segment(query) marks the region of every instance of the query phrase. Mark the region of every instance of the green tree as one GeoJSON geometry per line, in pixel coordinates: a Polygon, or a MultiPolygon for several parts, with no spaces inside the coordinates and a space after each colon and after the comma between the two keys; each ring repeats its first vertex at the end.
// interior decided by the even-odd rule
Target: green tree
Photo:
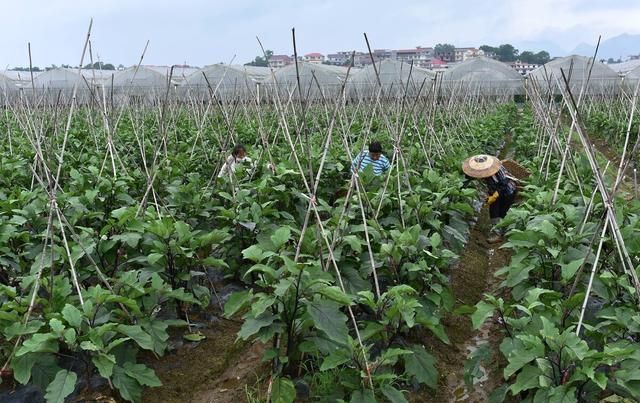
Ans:
{"type": "Polygon", "coordinates": [[[519,52],[513,45],[509,44],[503,44],[498,47],[496,54],[499,60],[503,62],[511,62],[517,60],[519,52]]]}
{"type": "Polygon", "coordinates": [[[96,62],[92,64],[90,63],[84,66],[83,69],[92,69],[111,70],[115,70],[115,69],[114,65],[110,63],[96,62]]]}
{"type": "Polygon", "coordinates": [[[251,62],[244,64],[250,66],[256,66],[267,67],[269,66],[268,62],[272,55],[273,57],[273,51],[271,50],[266,50],[264,56],[256,56],[254,60],[251,62]]]}
{"type": "Polygon", "coordinates": [[[550,55],[547,51],[541,51],[537,53],[536,52],[534,64],[545,64],[549,62],[551,60],[550,55]]]}
{"type": "Polygon", "coordinates": [[[455,51],[455,46],[451,44],[444,44],[438,43],[440,44],[436,44],[434,48],[434,52],[438,55],[439,54],[443,54],[450,53],[455,51]]]}
{"type": "Polygon", "coordinates": [[[498,51],[498,48],[492,46],[486,45],[481,45],[479,49],[486,53],[484,54],[491,57],[496,55],[498,51]]]}

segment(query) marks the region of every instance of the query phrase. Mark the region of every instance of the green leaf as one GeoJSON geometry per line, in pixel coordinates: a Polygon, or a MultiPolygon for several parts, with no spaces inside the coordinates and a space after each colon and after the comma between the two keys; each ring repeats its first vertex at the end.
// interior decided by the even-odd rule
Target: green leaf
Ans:
{"type": "Polygon", "coordinates": [[[42,390],[46,390],[47,386],[52,382],[60,369],[57,365],[55,356],[52,354],[37,354],[37,360],[31,371],[31,382],[42,390]]]}
{"type": "Polygon", "coordinates": [[[151,337],[153,341],[154,345],[154,350],[157,354],[162,355],[167,347],[167,340],[169,339],[169,335],[167,331],[169,325],[165,321],[153,319],[146,319],[139,322],[142,327],[151,337]]]}
{"type": "Polygon", "coordinates": [[[268,257],[268,253],[263,251],[258,245],[252,245],[242,251],[243,258],[253,261],[255,263],[261,262],[264,258],[268,257]]]}
{"type": "Polygon", "coordinates": [[[274,245],[276,249],[277,250],[289,240],[290,236],[290,232],[291,232],[289,227],[282,227],[277,230],[274,233],[270,238],[274,245]]]}
{"type": "Polygon", "coordinates": [[[384,385],[380,388],[385,397],[387,397],[391,403],[408,403],[402,392],[390,385],[384,385]]]}
{"type": "Polygon", "coordinates": [[[121,397],[126,400],[132,402],[138,402],[141,400],[142,392],[142,388],[137,380],[127,375],[124,368],[116,365],[113,370],[113,374],[112,379],[113,385],[117,388],[119,392],[121,397]]]}
{"type": "Polygon", "coordinates": [[[154,343],[150,335],[143,330],[140,325],[125,325],[119,324],[116,329],[121,333],[129,337],[135,341],[141,348],[148,350],[154,350],[154,343]]]}
{"type": "Polygon", "coordinates": [[[200,332],[197,332],[195,333],[184,334],[183,337],[185,340],[193,342],[198,342],[203,340],[207,337],[200,332]]]}
{"type": "Polygon", "coordinates": [[[116,359],[114,355],[101,353],[100,354],[92,357],[92,361],[95,366],[102,377],[108,379],[112,376],[114,367],[116,363],[116,359]]]}
{"type": "Polygon", "coordinates": [[[153,387],[158,387],[163,385],[160,380],[152,369],[143,364],[135,364],[131,362],[128,362],[123,365],[126,374],[138,381],[139,384],[146,386],[153,387]]]}
{"type": "Polygon", "coordinates": [[[295,387],[292,381],[286,378],[275,378],[272,384],[272,390],[271,403],[293,403],[296,397],[296,392],[295,387]]]}
{"type": "Polygon", "coordinates": [[[342,305],[350,305],[352,301],[350,297],[342,291],[339,287],[335,286],[324,286],[317,291],[324,296],[342,305]]]}
{"type": "Polygon", "coordinates": [[[58,319],[54,318],[52,318],[49,322],[50,327],[53,332],[59,335],[61,335],[65,328],[64,324],[58,319]]]}
{"type": "Polygon", "coordinates": [[[432,235],[430,238],[430,243],[433,249],[434,249],[438,248],[441,244],[442,242],[442,238],[440,234],[436,232],[432,234],[432,235]]]}
{"type": "Polygon", "coordinates": [[[31,371],[35,362],[36,362],[38,358],[38,354],[33,353],[30,353],[14,357],[11,361],[11,367],[14,372],[14,378],[20,383],[24,385],[28,383],[31,377],[31,371]]]}
{"type": "Polygon", "coordinates": [[[360,238],[358,236],[354,235],[347,235],[342,238],[342,240],[348,244],[353,251],[357,253],[361,253],[362,251],[362,242],[360,238]]]}
{"type": "Polygon", "coordinates": [[[373,391],[369,389],[363,390],[357,390],[353,392],[351,396],[350,403],[376,403],[377,401],[373,391]]]}
{"type": "Polygon", "coordinates": [[[82,312],[74,306],[70,305],[71,304],[66,304],[62,310],[63,317],[67,323],[71,326],[75,328],[80,328],[82,321],[82,312]]]}
{"type": "Polygon", "coordinates": [[[163,253],[152,253],[147,256],[147,262],[151,265],[153,266],[165,256],[163,253]]]}
{"type": "Polygon", "coordinates": [[[265,313],[256,318],[250,317],[246,319],[238,333],[238,337],[244,340],[246,340],[258,332],[264,327],[269,326],[274,322],[275,318],[272,313],[265,313]]]}
{"type": "Polygon", "coordinates": [[[503,384],[503,385],[494,390],[489,397],[489,403],[503,403],[506,397],[508,390],[509,385],[507,384],[503,384]]]}
{"type": "Polygon", "coordinates": [[[438,381],[438,372],[435,366],[436,362],[436,359],[424,349],[424,347],[417,345],[412,345],[410,349],[415,354],[404,356],[405,369],[408,374],[412,376],[419,382],[425,384],[431,388],[436,389],[438,381]]]}
{"type": "Polygon", "coordinates": [[[348,341],[348,329],[346,325],[347,317],[338,308],[338,306],[335,302],[324,300],[319,301],[307,302],[307,310],[314,322],[316,328],[321,330],[333,341],[341,345],[347,345],[348,341]]]}
{"type": "Polygon", "coordinates": [[[32,337],[24,341],[22,345],[18,350],[15,355],[20,356],[30,352],[47,353],[54,353],[58,352],[59,347],[56,335],[51,333],[40,333],[32,335],[32,337]]]}
{"type": "Polygon", "coordinates": [[[49,385],[46,390],[45,398],[48,403],[64,403],[66,397],[70,395],[74,391],[77,378],[77,376],[75,372],[64,370],[60,370],[54,379],[49,385]]]}
{"type": "Polygon", "coordinates": [[[518,375],[514,384],[512,384],[510,388],[512,395],[517,396],[520,392],[531,389],[538,388],[539,386],[539,376],[542,374],[539,368],[533,365],[525,365],[522,369],[518,375]]]}
{"type": "Polygon", "coordinates": [[[532,335],[518,335],[513,341],[513,349],[508,353],[507,358],[509,363],[504,370],[504,377],[508,378],[528,363],[539,357],[544,357],[545,353],[545,349],[543,343],[539,338],[532,335]]]}
{"type": "Polygon", "coordinates": [[[337,349],[329,355],[325,357],[320,368],[320,371],[324,371],[338,367],[338,366],[350,361],[352,357],[349,352],[344,349],[337,349]]]}
{"type": "Polygon", "coordinates": [[[562,279],[567,280],[572,279],[584,261],[584,257],[573,261],[567,264],[560,264],[562,272],[562,279]]]}
{"type": "Polygon", "coordinates": [[[494,305],[481,300],[481,301],[476,304],[476,308],[475,312],[471,316],[472,322],[474,330],[476,330],[482,326],[486,319],[493,315],[495,309],[494,305]]]}

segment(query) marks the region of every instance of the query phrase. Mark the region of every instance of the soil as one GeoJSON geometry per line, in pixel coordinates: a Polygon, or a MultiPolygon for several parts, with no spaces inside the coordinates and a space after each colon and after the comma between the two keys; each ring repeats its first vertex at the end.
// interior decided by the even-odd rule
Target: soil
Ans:
{"type": "MultiPolygon", "coordinates": [[[[503,383],[502,370],[505,364],[498,349],[503,336],[496,321],[489,320],[477,331],[473,330],[469,316],[449,314],[444,320],[445,329],[450,341],[449,345],[430,337],[425,341],[425,345],[437,359],[440,378],[437,391],[424,391],[411,397],[413,402],[437,403],[446,402],[486,402],[492,391],[503,383]],[[473,385],[469,386],[464,383],[464,363],[472,352],[488,342],[491,350],[491,356],[488,361],[482,363],[483,377],[475,380],[473,385]]],[[[493,275],[495,271],[508,263],[510,258],[509,252],[499,248],[499,244],[488,245],[486,238],[491,225],[485,208],[481,213],[478,222],[471,232],[468,244],[457,265],[451,271],[451,286],[458,306],[465,305],[472,306],[481,300],[484,293],[496,294],[499,282],[493,275]]]]}
{"type": "Polygon", "coordinates": [[[265,366],[261,361],[264,347],[260,344],[235,343],[236,335],[240,327],[239,323],[223,320],[219,320],[208,327],[199,331],[207,338],[198,343],[186,342],[174,352],[157,361],[154,357],[148,357],[144,362],[155,370],[164,385],[158,388],[147,389],[142,402],[161,402],[167,403],[190,402],[215,403],[220,402],[245,401],[245,385],[253,386],[259,380],[265,366]]]}

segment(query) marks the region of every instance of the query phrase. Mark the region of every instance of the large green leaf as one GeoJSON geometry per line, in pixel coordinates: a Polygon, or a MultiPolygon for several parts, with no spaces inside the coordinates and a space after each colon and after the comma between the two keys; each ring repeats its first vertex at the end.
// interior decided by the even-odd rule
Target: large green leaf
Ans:
{"type": "Polygon", "coordinates": [[[66,397],[70,395],[74,391],[77,378],[77,376],[75,372],[64,370],[60,370],[54,379],[49,385],[46,390],[45,398],[48,403],[64,403],[66,397]]]}
{"type": "Polygon", "coordinates": [[[512,384],[510,388],[512,395],[516,396],[522,391],[523,391],[539,387],[539,377],[542,373],[540,369],[533,365],[525,365],[522,369],[518,375],[514,384],[512,384]]]}
{"type": "Polygon", "coordinates": [[[275,378],[272,384],[272,390],[271,401],[274,403],[293,403],[296,397],[296,392],[295,387],[293,383],[290,379],[277,377],[279,378],[275,378]]]}
{"type": "Polygon", "coordinates": [[[154,371],[143,364],[135,364],[131,362],[128,362],[123,365],[126,374],[135,379],[142,385],[153,387],[163,386],[160,380],[156,375],[154,371]]]}
{"type": "Polygon", "coordinates": [[[351,297],[344,293],[339,287],[335,286],[327,286],[326,285],[319,287],[318,292],[322,295],[342,305],[350,305],[352,301],[351,302],[351,297]]]}
{"type": "Polygon", "coordinates": [[[24,341],[21,347],[17,351],[15,355],[20,356],[30,352],[44,353],[46,352],[53,353],[58,352],[59,347],[57,337],[55,334],[49,333],[40,333],[32,335],[32,337],[24,341]]]}
{"type": "Polygon", "coordinates": [[[307,310],[314,322],[315,327],[322,331],[333,341],[341,345],[347,345],[348,341],[348,329],[346,325],[347,317],[339,310],[339,306],[335,302],[326,300],[318,300],[307,303],[307,310]]]}
{"type": "Polygon", "coordinates": [[[110,354],[98,353],[100,354],[92,357],[92,361],[98,370],[101,376],[108,379],[112,376],[114,367],[116,363],[115,355],[110,354]]]}
{"type": "Polygon", "coordinates": [[[169,335],[167,331],[168,325],[164,322],[160,320],[150,319],[145,319],[139,322],[143,328],[151,337],[153,342],[154,348],[155,353],[162,356],[167,347],[167,340],[169,339],[169,335]]]}
{"type": "Polygon", "coordinates": [[[504,377],[508,378],[528,363],[539,357],[545,357],[545,348],[540,338],[530,335],[518,335],[513,342],[513,347],[507,356],[509,363],[504,370],[504,377]]]}
{"type": "Polygon", "coordinates": [[[141,348],[148,350],[154,350],[154,342],[149,334],[144,331],[139,325],[123,325],[121,324],[117,326],[117,330],[121,333],[129,337],[135,341],[141,348]]]}
{"type": "Polygon", "coordinates": [[[425,384],[431,388],[436,389],[438,381],[438,372],[435,366],[436,362],[436,359],[424,349],[424,347],[417,345],[413,345],[409,348],[414,353],[409,355],[404,356],[405,368],[406,372],[413,377],[419,382],[425,384]]]}
{"type": "Polygon", "coordinates": [[[258,317],[250,317],[246,319],[238,333],[238,337],[245,340],[254,335],[264,327],[269,326],[274,322],[275,318],[272,314],[267,312],[263,314],[258,317]]]}
{"type": "Polygon", "coordinates": [[[289,240],[291,231],[289,227],[281,227],[272,234],[270,238],[274,245],[276,249],[277,250],[289,240]]]}
{"type": "Polygon", "coordinates": [[[581,266],[584,261],[584,257],[573,261],[567,264],[560,264],[562,272],[561,276],[563,280],[568,280],[573,278],[575,274],[581,266]]]}
{"type": "Polygon", "coordinates": [[[14,372],[14,378],[20,383],[24,385],[30,380],[31,376],[31,371],[35,362],[36,362],[38,358],[38,354],[34,353],[28,353],[23,355],[14,357],[11,361],[11,367],[14,372]]]}
{"type": "Polygon", "coordinates": [[[126,400],[132,402],[140,402],[142,393],[142,388],[137,380],[127,375],[125,369],[121,367],[116,365],[113,370],[113,374],[112,379],[113,385],[117,388],[119,392],[121,397],[126,400]]]}
{"type": "Polygon", "coordinates": [[[343,349],[337,349],[329,355],[325,357],[320,368],[320,371],[324,371],[335,368],[342,364],[346,363],[352,359],[351,354],[347,350],[343,349]]]}
{"type": "Polygon", "coordinates": [[[387,397],[391,403],[408,403],[402,392],[390,385],[384,385],[380,388],[385,397],[387,397]]]}
{"type": "Polygon", "coordinates": [[[475,330],[482,326],[486,319],[493,315],[495,309],[494,305],[481,300],[481,301],[476,304],[476,310],[471,316],[473,327],[475,330]]]}
{"type": "Polygon", "coordinates": [[[64,319],[66,320],[68,324],[75,328],[79,328],[82,322],[82,312],[74,306],[67,303],[62,310],[62,314],[64,319]]]}
{"type": "Polygon", "coordinates": [[[357,390],[353,392],[351,396],[350,403],[376,403],[377,401],[375,395],[373,391],[369,389],[363,390],[357,390]]]}

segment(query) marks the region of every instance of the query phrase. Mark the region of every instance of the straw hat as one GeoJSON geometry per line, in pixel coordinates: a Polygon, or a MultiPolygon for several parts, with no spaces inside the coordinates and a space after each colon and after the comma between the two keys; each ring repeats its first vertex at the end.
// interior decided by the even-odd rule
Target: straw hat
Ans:
{"type": "Polygon", "coordinates": [[[500,160],[493,156],[480,154],[471,157],[465,160],[462,165],[462,168],[465,174],[474,178],[486,178],[492,176],[498,172],[502,164],[500,160]]]}

